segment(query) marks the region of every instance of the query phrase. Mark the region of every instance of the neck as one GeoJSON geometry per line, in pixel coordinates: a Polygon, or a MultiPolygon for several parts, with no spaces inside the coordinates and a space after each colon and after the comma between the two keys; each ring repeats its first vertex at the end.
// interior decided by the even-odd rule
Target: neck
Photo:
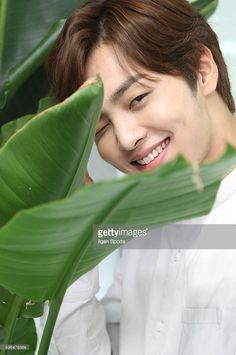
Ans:
{"type": "Polygon", "coordinates": [[[209,115],[211,120],[212,125],[212,129],[213,135],[212,133],[211,151],[208,158],[205,160],[214,160],[220,157],[224,152],[228,143],[236,148],[236,117],[231,113],[226,105],[223,101],[221,97],[216,93],[213,95],[209,96],[207,103],[209,115]]]}

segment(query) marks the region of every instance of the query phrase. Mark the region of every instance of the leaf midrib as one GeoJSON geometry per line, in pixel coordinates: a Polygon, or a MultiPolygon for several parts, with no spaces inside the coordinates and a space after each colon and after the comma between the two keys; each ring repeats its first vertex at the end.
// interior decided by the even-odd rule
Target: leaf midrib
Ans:
{"type": "MultiPolygon", "coordinates": [[[[75,271],[83,261],[92,243],[91,235],[88,236],[81,247],[79,254],[77,251],[77,247],[75,247],[73,252],[67,260],[64,266],[64,274],[60,281],[57,280],[57,285],[54,289],[54,295],[58,293],[58,289],[62,288],[65,283],[65,279],[72,278],[75,271]]],[[[109,218],[117,207],[123,200],[123,199],[127,197],[127,193],[130,193],[136,186],[138,182],[135,182],[122,189],[122,191],[118,194],[113,202],[112,209],[111,207],[109,211],[104,217],[103,213],[100,221],[99,219],[99,224],[104,224],[109,218]]],[[[94,217],[89,226],[94,224],[94,222],[98,223],[97,216],[94,217]]],[[[105,210],[109,207],[106,205],[104,209],[105,210]]],[[[84,232],[86,234],[87,227],[84,232]]],[[[79,245],[81,240],[78,240],[79,245]]],[[[66,287],[69,287],[68,283],[66,287]]]]}
{"type": "Polygon", "coordinates": [[[7,10],[8,0],[0,0],[0,73],[2,73],[3,57],[4,40],[5,34],[5,30],[6,16],[7,10]]]}

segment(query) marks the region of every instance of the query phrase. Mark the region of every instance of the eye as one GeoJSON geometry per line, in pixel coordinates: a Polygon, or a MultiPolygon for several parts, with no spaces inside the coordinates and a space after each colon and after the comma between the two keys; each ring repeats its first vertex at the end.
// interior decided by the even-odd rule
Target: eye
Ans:
{"type": "Polygon", "coordinates": [[[144,98],[149,94],[147,93],[140,95],[136,97],[131,101],[129,105],[129,109],[132,109],[140,103],[141,103],[144,98]]]}
{"type": "Polygon", "coordinates": [[[106,129],[109,125],[110,124],[107,124],[105,125],[96,132],[96,137],[98,137],[104,133],[106,129]]]}

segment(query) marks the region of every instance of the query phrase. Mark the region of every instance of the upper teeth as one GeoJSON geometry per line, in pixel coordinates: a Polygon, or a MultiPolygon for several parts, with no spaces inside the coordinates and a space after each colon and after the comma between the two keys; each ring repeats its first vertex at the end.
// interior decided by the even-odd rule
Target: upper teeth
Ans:
{"type": "Polygon", "coordinates": [[[152,152],[142,159],[141,160],[137,160],[138,163],[142,165],[146,165],[150,163],[152,161],[157,157],[160,155],[160,154],[165,148],[169,142],[170,140],[168,137],[167,139],[156,147],[152,152]]]}

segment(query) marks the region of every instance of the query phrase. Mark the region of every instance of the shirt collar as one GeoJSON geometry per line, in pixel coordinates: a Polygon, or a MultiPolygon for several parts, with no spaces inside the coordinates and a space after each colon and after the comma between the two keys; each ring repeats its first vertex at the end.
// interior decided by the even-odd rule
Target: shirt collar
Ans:
{"type": "Polygon", "coordinates": [[[232,193],[236,191],[236,168],[234,168],[222,181],[219,188],[213,208],[217,207],[218,205],[222,203],[230,197],[232,193]]]}

